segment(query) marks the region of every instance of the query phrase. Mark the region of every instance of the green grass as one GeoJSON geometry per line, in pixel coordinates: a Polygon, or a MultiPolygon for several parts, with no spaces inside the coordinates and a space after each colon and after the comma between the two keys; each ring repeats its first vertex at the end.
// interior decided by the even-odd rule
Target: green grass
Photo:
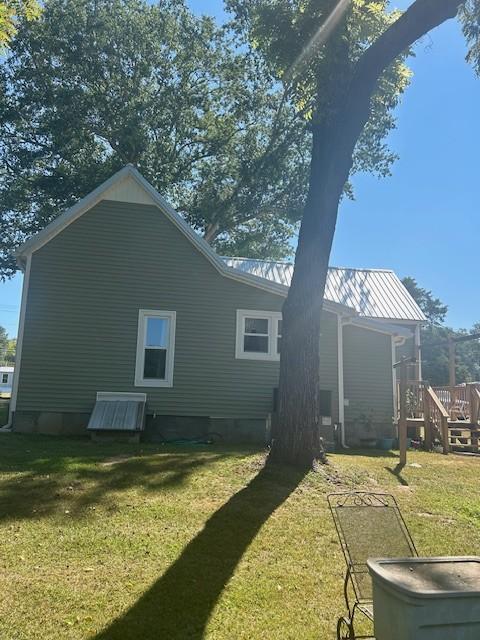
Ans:
{"type": "Polygon", "coordinates": [[[480,459],[420,453],[409,453],[409,460],[422,466],[407,466],[399,478],[392,473],[397,460],[390,455],[332,455],[330,465],[305,476],[288,469],[262,471],[262,454],[251,450],[189,447],[170,449],[156,445],[106,445],[80,440],[0,434],[0,514],[1,538],[0,571],[0,639],[5,640],[50,639],[147,640],[316,639],[334,638],[335,619],[343,612],[342,591],[343,559],[326,505],[325,494],[345,488],[372,488],[391,491],[398,499],[421,555],[476,554],[480,546],[480,503],[477,496],[480,459]]]}

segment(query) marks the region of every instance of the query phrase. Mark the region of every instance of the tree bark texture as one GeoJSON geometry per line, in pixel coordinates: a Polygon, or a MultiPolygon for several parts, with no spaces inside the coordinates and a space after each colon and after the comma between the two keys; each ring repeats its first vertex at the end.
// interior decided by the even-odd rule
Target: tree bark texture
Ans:
{"type": "Polygon", "coordinates": [[[329,261],[337,219],[339,203],[351,169],[354,148],[370,116],[371,100],[383,71],[400,55],[421,37],[437,26],[456,15],[464,0],[416,0],[402,16],[394,23],[367,49],[354,68],[349,85],[343,95],[335,97],[328,121],[314,125],[309,191],[300,230],[293,277],[288,296],[283,307],[282,347],[278,401],[278,414],[274,427],[271,454],[272,460],[298,465],[311,465],[313,460],[324,455],[319,425],[320,353],[321,314],[329,261]]]}

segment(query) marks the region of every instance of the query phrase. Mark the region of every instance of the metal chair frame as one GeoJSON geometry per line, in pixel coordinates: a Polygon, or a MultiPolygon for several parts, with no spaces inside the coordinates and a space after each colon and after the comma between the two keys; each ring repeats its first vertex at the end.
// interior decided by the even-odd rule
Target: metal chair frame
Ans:
{"type": "Polygon", "coordinates": [[[373,635],[355,635],[355,621],[360,613],[372,623],[373,619],[373,600],[362,597],[357,578],[357,574],[364,574],[369,572],[365,563],[355,564],[352,559],[343,528],[337,513],[337,509],[352,507],[364,507],[387,508],[392,509],[396,516],[399,525],[410,551],[412,557],[418,556],[413,540],[395,499],[391,494],[367,492],[344,492],[327,495],[327,499],[338,536],[347,567],[344,583],[344,595],[347,613],[339,618],[337,622],[337,640],[362,640],[371,639],[375,640],[373,635]],[[353,593],[354,599],[350,598],[353,593]]]}

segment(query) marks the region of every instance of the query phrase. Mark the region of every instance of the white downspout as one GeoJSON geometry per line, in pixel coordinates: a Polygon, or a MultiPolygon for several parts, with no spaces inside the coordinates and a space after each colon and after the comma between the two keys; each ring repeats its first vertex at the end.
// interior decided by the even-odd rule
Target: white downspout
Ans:
{"type": "Polygon", "coordinates": [[[346,443],[345,428],[344,380],[343,344],[343,330],[342,317],[339,313],[337,316],[337,349],[338,359],[337,363],[338,375],[338,401],[339,405],[338,409],[338,413],[340,429],[340,442],[343,449],[350,449],[346,443]]]}
{"type": "Polygon", "coordinates": [[[418,379],[422,381],[422,373],[421,340],[421,329],[420,324],[417,324],[415,328],[415,356],[417,359],[417,365],[418,379]]]}

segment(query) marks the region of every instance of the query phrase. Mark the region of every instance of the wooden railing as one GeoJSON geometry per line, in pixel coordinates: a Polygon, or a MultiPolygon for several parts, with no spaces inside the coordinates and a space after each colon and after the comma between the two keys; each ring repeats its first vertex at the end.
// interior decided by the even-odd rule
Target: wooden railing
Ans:
{"type": "Polygon", "coordinates": [[[435,428],[439,433],[442,441],[443,453],[448,454],[450,449],[449,442],[449,427],[448,422],[449,418],[449,414],[434,389],[426,382],[423,386],[423,413],[425,432],[425,445],[428,451],[432,448],[435,428]]]}
{"type": "Polygon", "coordinates": [[[480,415],[478,400],[480,393],[479,385],[475,383],[471,383],[464,385],[435,387],[434,390],[438,397],[449,414],[450,420],[464,420],[476,424],[478,423],[480,415]]]}
{"type": "Polygon", "coordinates": [[[470,405],[471,412],[470,417],[470,421],[476,425],[480,423],[480,385],[476,384],[471,384],[473,385],[469,385],[470,405]]]}
{"type": "MultiPolygon", "coordinates": [[[[444,454],[449,452],[449,442],[448,421],[450,416],[436,392],[426,381],[408,381],[406,385],[406,398],[405,403],[407,420],[422,420],[424,429],[425,446],[429,451],[432,447],[435,439],[436,431],[442,444],[444,454]]],[[[400,396],[401,392],[399,387],[397,396],[399,404],[399,411],[398,415],[400,415],[400,396]]]]}

